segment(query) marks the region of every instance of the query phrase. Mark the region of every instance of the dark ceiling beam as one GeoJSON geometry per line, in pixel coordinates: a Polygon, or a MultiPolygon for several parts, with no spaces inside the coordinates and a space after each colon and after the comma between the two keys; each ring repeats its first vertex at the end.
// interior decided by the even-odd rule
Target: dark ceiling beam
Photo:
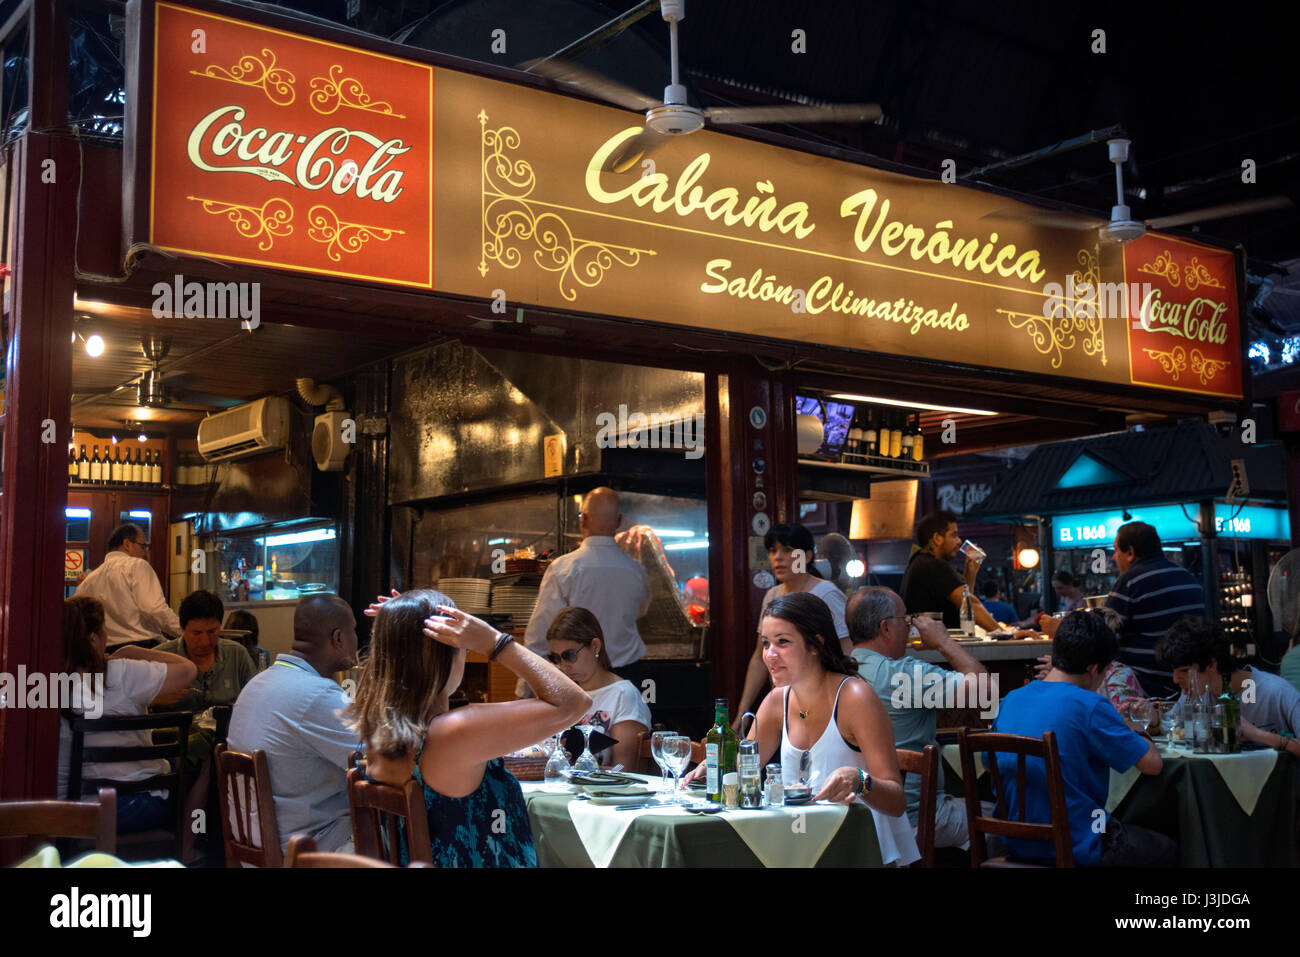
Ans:
{"type": "Polygon", "coordinates": [[[659,8],[659,0],[644,0],[640,4],[597,28],[581,38],[553,53],[536,61],[530,66],[521,68],[526,72],[531,72],[540,64],[556,59],[563,60],[577,61],[614,39],[631,26],[659,8]]]}

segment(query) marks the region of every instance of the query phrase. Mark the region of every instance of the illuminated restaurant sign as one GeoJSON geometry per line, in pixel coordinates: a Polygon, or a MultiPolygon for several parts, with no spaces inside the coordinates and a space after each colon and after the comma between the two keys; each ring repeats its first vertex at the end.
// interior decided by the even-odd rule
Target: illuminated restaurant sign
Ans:
{"type": "Polygon", "coordinates": [[[1126,385],[1137,384],[1219,395],[1240,395],[1242,375],[1234,255],[1155,234],[1124,248],[1100,240],[1096,220],[1079,217],[1080,230],[1037,224],[1034,207],[974,189],[888,172],[705,130],[671,139],[647,161],[622,174],[601,171],[605,161],[641,129],[642,116],[555,93],[381,55],[166,3],[140,0],[141,87],[133,96],[137,180],[132,237],[185,253],[492,300],[1126,385]],[[1128,281],[1141,293],[1116,300],[1106,291],[1128,281]],[[204,52],[194,52],[196,30],[205,36],[204,52]]]}
{"type": "MultiPolygon", "coordinates": [[[[1197,524],[1200,514],[1199,506],[1193,503],[1185,505],[1163,505],[1128,509],[1131,518],[1125,519],[1121,513],[1101,512],[1063,514],[1052,517],[1054,546],[1058,548],[1111,548],[1118,528],[1128,521],[1141,521],[1153,526],[1164,543],[1198,540],[1199,534],[1197,524]]],[[[1215,533],[1218,537],[1286,541],[1290,539],[1289,514],[1284,508],[1214,503],[1215,533]]]]}

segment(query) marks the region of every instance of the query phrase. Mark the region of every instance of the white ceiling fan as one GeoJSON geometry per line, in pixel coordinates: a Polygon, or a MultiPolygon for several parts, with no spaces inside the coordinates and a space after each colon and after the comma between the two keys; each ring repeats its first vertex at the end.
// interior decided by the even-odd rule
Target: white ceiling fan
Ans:
{"type": "Polygon", "coordinates": [[[1054,214],[1042,210],[1002,209],[981,217],[1019,221],[1043,227],[1068,230],[1097,230],[1102,241],[1124,243],[1142,237],[1148,229],[1163,229],[1289,207],[1293,203],[1288,197],[1277,195],[1217,205],[1187,212],[1140,221],[1133,219],[1131,210],[1124,200],[1123,165],[1128,159],[1131,142],[1127,139],[1118,138],[1107,140],[1109,161],[1115,165],[1116,189],[1116,203],[1112,208],[1110,221],[1104,222],[1063,214],[1054,214]]]}
{"type": "Polygon", "coordinates": [[[688,104],[686,88],[679,82],[678,44],[678,23],[685,17],[685,0],[661,0],[661,14],[670,26],[671,83],[665,88],[662,102],[575,64],[551,58],[531,61],[523,65],[525,70],[543,75],[559,83],[572,86],[587,94],[625,108],[645,113],[645,129],[609,158],[604,167],[605,171],[622,172],[634,165],[642,156],[661,145],[670,137],[693,133],[706,125],[784,123],[873,122],[882,115],[878,104],[786,105],[746,107],[713,107],[701,109],[688,104]]]}

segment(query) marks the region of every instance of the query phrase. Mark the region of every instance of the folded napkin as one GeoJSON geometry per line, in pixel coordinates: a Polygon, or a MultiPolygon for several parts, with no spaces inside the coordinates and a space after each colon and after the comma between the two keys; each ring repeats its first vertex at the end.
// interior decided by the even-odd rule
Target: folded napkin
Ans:
{"type": "Polygon", "coordinates": [[[815,866],[847,816],[848,805],[820,803],[788,808],[726,811],[718,815],[729,824],[764,867],[806,868],[815,866]]]}
{"type": "Polygon", "coordinates": [[[617,811],[614,806],[600,806],[584,800],[571,800],[567,806],[569,816],[588,856],[596,868],[607,868],[629,828],[637,817],[647,813],[662,813],[685,814],[681,810],[668,805],[648,805],[644,808],[631,811],[617,811]]]}
{"type": "Polygon", "coordinates": [[[126,862],[114,856],[101,852],[91,852],[83,855],[66,864],[62,864],[58,851],[53,846],[44,845],[38,851],[15,866],[22,868],[41,868],[46,869],[69,868],[183,868],[183,864],[174,860],[161,860],[141,862],[126,862]]]}

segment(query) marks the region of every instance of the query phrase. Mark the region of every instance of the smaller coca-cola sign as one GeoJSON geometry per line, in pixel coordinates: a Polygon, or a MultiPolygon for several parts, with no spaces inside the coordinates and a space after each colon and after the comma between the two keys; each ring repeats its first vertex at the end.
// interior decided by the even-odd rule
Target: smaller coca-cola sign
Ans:
{"type": "Polygon", "coordinates": [[[1123,246],[1125,286],[1137,294],[1129,294],[1128,341],[1132,383],[1192,392],[1233,397],[1242,397],[1242,356],[1234,254],[1224,250],[1157,233],[1150,233],[1123,246]]]}

